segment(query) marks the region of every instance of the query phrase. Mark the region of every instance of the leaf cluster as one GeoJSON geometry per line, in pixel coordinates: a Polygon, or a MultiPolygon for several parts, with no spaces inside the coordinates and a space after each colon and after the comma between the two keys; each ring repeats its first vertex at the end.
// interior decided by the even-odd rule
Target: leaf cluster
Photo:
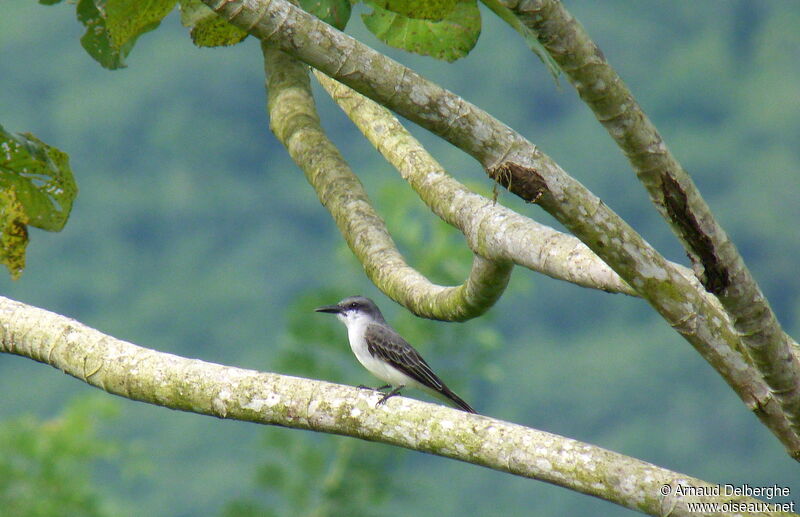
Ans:
{"type": "MultiPolygon", "coordinates": [[[[87,28],[81,42],[88,54],[105,68],[114,69],[125,67],[125,61],[140,36],[158,27],[162,21],[177,5],[181,12],[181,21],[190,31],[191,38],[196,45],[209,47],[233,45],[245,39],[247,34],[218,17],[212,10],[199,0],[151,0],[144,2],[133,0],[79,0],[76,7],[78,20],[87,28]]],[[[363,0],[374,12],[362,15],[366,27],[381,40],[394,47],[448,61],[453,61],[467,55],[477,41],[481,31],[481,17],[476,0],[363,0]]],[[[351,16],[351,0],[298,0],[300,7],[340,30],[345,28],[351,16]]],[[[59,1],[43,0],[43,4],[52,5],[59,1]]]]}

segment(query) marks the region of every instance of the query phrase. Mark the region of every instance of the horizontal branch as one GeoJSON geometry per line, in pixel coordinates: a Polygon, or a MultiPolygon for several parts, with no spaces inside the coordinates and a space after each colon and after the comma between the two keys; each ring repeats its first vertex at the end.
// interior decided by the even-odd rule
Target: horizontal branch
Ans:
{"type": "Polygon", "coordinates": [[[476,254],[467,280],[461,286],[447,287],[434,284],[405,262],[383,221],[374,209],[362,185],[321,127],[310,87],[307,67],[281,51],[263,46],[267,77],[268,103],[271,128],[293,159],[301,168],[323,204],[332,215],[343,236],[374,284],[390,297],[419,316],[447,321],[462,321],[481,315],[493,305],[507,286],[513,265],[507,260],[490,260],[476,254]]]}
{"type": "Polygon", "coordinates": [[[545,209],[582,241],[658,311],[722,376],[744,402],[781,441],[793,457],[800,460],[800,436],[794,432],[782,410],[758,372],[746,361],[740,338],[727,316],[709,297],[707,292],[699,290],[603,202],[526,139],[481,109],[283,0],[202,0],[231,23],[345,84],[445,139],[470,154],[482,164],[490,177],[518,196],[545,209]]]}
{"type": "Polygon", "coordinates": [[[15,354],[48,364],[80,380],[115,395],[168,408],[217,417],[342,435],[408,448],[558,485],[653,515],[720,515],[708,513],[689,513],[687,503],[692,501],[713,502],[762,503],[751,498],[704,497],[698,498],[663,497],[659,492],[664,485],[706,488],[712,484],[588,444],[488,417],[397,396],[378,407],[379,393],[325,382],[225,366],[146,349],[114,338],[65,317],[0,296],[0,352],[15,354]]]}
{"type": "Polygon", "coordinates": [[[791,352],[792,340],[782,329],[770,305],[735,246],[716,219],[691,178],[671,152],[622,79],[610,65],[581,25],[559,0],[523,0],[513,8],[523,22],[537,34],[541,42],[565,73],[576,90],[627,157],[637,176],[647,190],[654,205],[681,241],[693,263],[700,279],[708,291],[717,296],[730,316],[754,365],[761,374],[782,406],[795,432],[800,434],[800,359],[791,352]]]}

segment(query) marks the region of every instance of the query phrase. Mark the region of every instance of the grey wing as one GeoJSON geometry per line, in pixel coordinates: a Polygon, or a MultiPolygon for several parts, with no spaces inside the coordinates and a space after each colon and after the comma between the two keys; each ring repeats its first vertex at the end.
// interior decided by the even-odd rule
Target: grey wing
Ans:
{"type": "Polygon", "coordinates": [[[408,343],[394,330],[381,325],[370,324],[366,329],[365,336],[369,353],[374,357],[381,358],[416,381],[437,391],[442,391],[444,384],[433,372],[429,366],[416,350],[408,343]]]}

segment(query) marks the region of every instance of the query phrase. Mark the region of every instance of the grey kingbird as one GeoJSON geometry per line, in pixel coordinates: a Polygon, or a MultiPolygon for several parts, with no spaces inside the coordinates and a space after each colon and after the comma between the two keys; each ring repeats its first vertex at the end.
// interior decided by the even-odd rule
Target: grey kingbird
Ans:
{"type": "Polygon", "coordinates": [[[468,413],[476,413],[474,409],[447,387],[414,348],[386,322],[376,304],[368,298],[361,296],[354,296],[343,299],[338,304],[315,308],[317,312],[333,313],[347,328],[350,346],[358,361],[372,374],[388,384],[377,389],[393,388],[379,400],[378,406],[392,396],[396,395],[405,387],[412,387],[424,390],[438,397],[443,397],[468,413]]]}

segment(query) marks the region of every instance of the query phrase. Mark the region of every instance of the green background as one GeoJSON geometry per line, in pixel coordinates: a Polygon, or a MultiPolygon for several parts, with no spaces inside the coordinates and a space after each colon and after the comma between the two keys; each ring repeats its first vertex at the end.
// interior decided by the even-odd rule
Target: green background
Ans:
{"type": "MultiPolygon", "coordinates": [[[[8,131],[29,131],[69,154],[80,190],[70,221],[60,234],[32,231],[27,268],[17,283],[0,275],[0,294],[72,317],[111,335],[153,349],[240,367],[312,376],[354,385],[373,382],[349,354],[343,326],[311,309],[357,292],[372,297],[458,393],[484,414],[589,442],[712,482],[788,486],[800,505],[798,466],[700,356],[639,299],[583,289],[517,268],[507,293],[485,318],[458,325],[416,320],[370,285],[304,178],[268,130],[260,49],[252,38],[231,49],[196,49],[173,12],[159,29],[140,38],[124,70],[106,72],[82,50],[74,6],[5,2],[0,9],[0,121],[8,131]]],[[[635,94],[739,248],[788,332],[799,336],[800,165],[800,4],[794,1],[598,2],[566,2],[635,94]]],[[[115,399],[116,416],[99,419],[98,439],[118,444],[120,453],[91,462],[91,491],[104,515],[215,516],[225,513],[295,515],[322,507],[332,515],[628,515],[630,511],[549,485],[435,457],[347,439],[226,421],[115,399]]],[[[520,38],[483,8],[484,31],[473,53],[452,65],[386,49],[353,17],[347,31],[475,103],[527,136],[618,212],[671,260],[687,263],[680,246],[652,207],[618,149],[568,85],[559,90],[520,38]]],[[[366,186],[411,263],[440,283],[459,283],[469,268],[469,255],[458,235],[437,223],[329,100],[318,94],[324,124],[366,186]]],[[[99,391],[27,358],[0,356],[0,418],[16,426],[21,414],[51,421],[69,404],[99,391]]],[[[478,165],[452,147],[412,128],[456,177],[488,195],[493,187],[478,165]]],[[[546,214],[501,192],[500,201],[540,221],[555,224],[546,214]]]]}

